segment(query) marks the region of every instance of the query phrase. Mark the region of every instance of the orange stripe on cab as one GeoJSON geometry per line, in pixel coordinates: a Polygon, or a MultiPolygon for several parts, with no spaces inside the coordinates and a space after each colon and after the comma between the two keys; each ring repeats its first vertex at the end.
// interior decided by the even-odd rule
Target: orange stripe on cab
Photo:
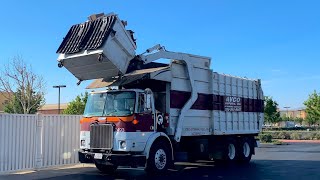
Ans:
{"type": "Polygon", "coordinates": [[[132,116],[116,117],[88,117],[90,118],[86,117],[85,117],[80,120],[80,124],[85,123],[97,121],[100,122],[119,122],[120,120],[126,122],[130,122],[134,120],[134,115],[130,115],[132,116]]]}

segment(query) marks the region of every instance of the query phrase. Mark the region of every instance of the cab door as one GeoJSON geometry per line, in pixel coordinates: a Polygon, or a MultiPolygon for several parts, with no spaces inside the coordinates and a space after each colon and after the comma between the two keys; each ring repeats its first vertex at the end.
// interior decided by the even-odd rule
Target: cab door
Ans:
{"type": "Polygon", "coordinates": [[[139,122],[135,125],[137,126],[137,130],[139,130],[142,132],[151,132],[155,131],[154,120],[154,111],[152,105],[151,99],[147,97],[148,96],[144,93],[139,93],[138,100],[136,118],[136,120],[139,122]]]}

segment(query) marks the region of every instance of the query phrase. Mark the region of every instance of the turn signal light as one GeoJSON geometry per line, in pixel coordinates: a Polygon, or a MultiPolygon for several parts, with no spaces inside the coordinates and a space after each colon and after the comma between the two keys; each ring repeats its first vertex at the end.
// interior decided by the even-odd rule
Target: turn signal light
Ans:
{"type": "Polygon", "coordinates": [[[136,125],[140,122],[139,121],[135,119],[135,120],[132,121],[133,124],[136,125]]]}

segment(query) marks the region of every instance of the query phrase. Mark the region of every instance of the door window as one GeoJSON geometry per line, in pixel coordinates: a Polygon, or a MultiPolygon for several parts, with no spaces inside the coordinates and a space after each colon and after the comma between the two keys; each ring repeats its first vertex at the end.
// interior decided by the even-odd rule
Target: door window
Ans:
{"type": "Polygon", "coordinates": [[[146,105],[145,100],[145,95],[141,93],[140,92],[139,97],[138,112],[139,113],[144,113],[145,111],[145,103],[146,105]]]}

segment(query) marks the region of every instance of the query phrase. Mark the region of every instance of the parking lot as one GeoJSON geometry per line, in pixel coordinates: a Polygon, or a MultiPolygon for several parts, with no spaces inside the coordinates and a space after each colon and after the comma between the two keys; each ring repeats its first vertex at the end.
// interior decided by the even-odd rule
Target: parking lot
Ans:
{"type": "Polygon", "coordinates": [[[119,168],[114,175],[103,175],[91,165],[78,165],[70,167],[65,167],[58,169],[49,169],[36,172],[22,172],[18,174],[15,174],[0,176],[0,179],[53,179],[51,180],[60,179],[115,179],[195,179],[234,179],[247,180],[245,179],[262,180],[277,179],[286,180],[300,179],[307,180],[312,179],[316,180],[320,179],[320,143],[294,143],[292,142],[287,145],[278,145],[264,144],[259,148],[257,149],[256,156],[253,157],[253,161],[248,165],[244,166],[218,166],[211,162],[183,163],[177,163],[175,169],[170,171],[167,175],[149,177],[142,169],[119,168]]]}

